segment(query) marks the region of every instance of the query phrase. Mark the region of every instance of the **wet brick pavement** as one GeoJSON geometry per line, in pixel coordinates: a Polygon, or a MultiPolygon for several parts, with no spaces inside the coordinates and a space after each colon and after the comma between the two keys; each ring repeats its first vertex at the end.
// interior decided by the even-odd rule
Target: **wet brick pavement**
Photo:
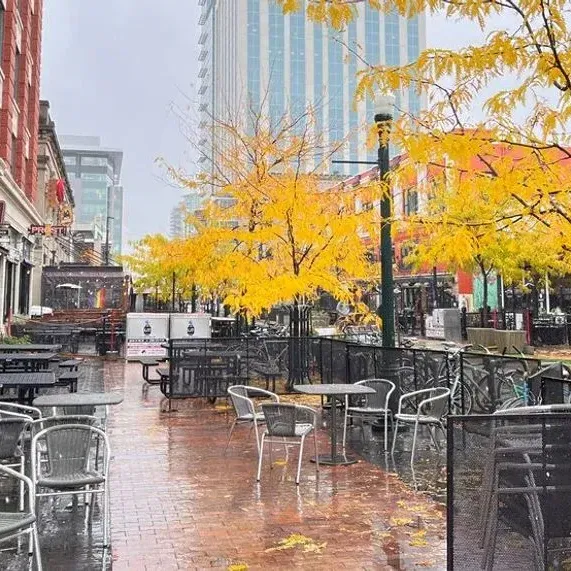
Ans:
{"type": "MultiPolygon", "coordinates": [[[[98,513],[94,519],[92,534],[86,532],[82,520],[83,509],[52,511],[49,504],[43,508],[41,542],[46,570],[104,570],[112,562],[113,570],[230,569],[282,569],[445,569],[445,510],[425,493],[416,493],[395,474],[383,469],[385,456],[373,444],[365,451],[380,467],[365,461],[346,467],[322,467],[318,478],[310,461],[311,447],[307,445],[299,488],[294,483],[297,450],[293,448],[287,466],[279,457],[284,455],[277,446],[272,470],[266,461],[260,485],[255,482],[256,454],[253,436],[246,427],[238,428],[227,454],[223,454],[231,415],[220,402],[216,409],[201,401],[178,401],[176,414],[160,413],[160,391],[154,386],[143,396],[140,365],[107,360],[103,376],[94,359],[85,374],[80,388],[115,390],[125,393],[125,403],[111,409],[107,425],[112,447],[111,490],[112,548],[109,558],[102,550],[98,513]],[[306,545],[295,545],[293,533],[307,537],[306,545]]],[[[24,561],[11,555],[0,554],[0,569],[19,569],[24,561]]],[[[320,452],[325,452],[329,443],[326,430],[319,432],[320,452]]],[[[363,446],[355,431],[355,446],[363,446]]]]}

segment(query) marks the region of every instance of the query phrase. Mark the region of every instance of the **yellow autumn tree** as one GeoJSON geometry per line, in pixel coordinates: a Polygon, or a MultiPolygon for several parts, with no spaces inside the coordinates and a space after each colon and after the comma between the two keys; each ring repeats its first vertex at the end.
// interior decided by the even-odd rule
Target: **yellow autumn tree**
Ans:
{"type": "MultiPolygon", "coordinates": [[[[379,184],[353,189],[326,178],[321,173],[335,149],[323,150],[316,136],[311,111],[295,118],[287,116],[273,122],[251,107],[241,118],[215,121],[215,140],[218,151],[208,157],[211,167],[198,176],[199,184],[210,188],[211,195],[199,218],[193,222],[203,240],[204,252],[216,261],[209,274],[210,279],[224,285],[223,300],[235,312],[255,316],[279,304],[292,304],[294,309],[316,298],[320,291],[326,291],[341,301],[353,301],[359,283],[373,280],[376,272],[370,263],[369,252],[376,242],[375,228],[378,223],[375,211],[362,206],[371,202],[380,191],[379,184]]],[[[195,187],[198,181],[176,173],[177,180],[184,185],[195,187]]]]}
{"type": "MultiPolygon", "coordinates": [[[[398,67],[367,65],[359,72],[356,99],[370,97],[379,92],[402,92],[412,89],[428,95],[428,105],[415,116],[402,112],[392,130],[391,141],[405,157],[393,174],[396,183],[415,179],[428,202],[437,194],[449,200],[438,209],[429,209],[424,218],[426,234],[442,229],[477,236],[478,243],[508,242],[516,236],[527,242],[521,248],[533,254],[532,244],[541,244],[545,247],[534,255],[535,263],[568,272],[571,229],[571,148],[568,125],[571,114],[571,45],[568,40],[570,0],[367,0],[357,3],[347,0],[313,0],[306,3],[308,17],[343,29],[366,1],[373,9],[413,16],[423,11],[440,13],[457,22],[460,30],[463,21],[476,23],[482,30],[482,41],[458,50],[428,49],[421,52],[417,60],[398,67]],[[469,223],[455,212],[451,200],[467,206],[483,200],[483,207],[472,213],[469,223]],[[435,168],[444,172],[445,186],[439,190],[423,181],[424,173],[435,168]]],[[[466,239],[454,255],[460,265],[475,259],[466,239]]],[[[296,0],[279,0],[286,12],[300,9],[301,3],[296,0]]],[[[510,248],[502,252],[504,265],[510,265],[510,248]]]]}

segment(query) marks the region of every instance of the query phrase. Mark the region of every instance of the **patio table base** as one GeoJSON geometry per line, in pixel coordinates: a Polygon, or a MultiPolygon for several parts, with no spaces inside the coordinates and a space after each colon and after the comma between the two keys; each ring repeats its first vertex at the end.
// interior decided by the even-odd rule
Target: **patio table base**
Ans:
{"type": "MultiPolygon", "coordinates": [[[[338,454],[332,457],[329,453],[324,455],[319,455],[319,464],[326,465],[334,466],[339,465],[350,465],[358,462],[358,460],[352,457],[342,454],[338,454]]],[[[315,457],[310,460],[314,463],[316,461],[315,457]]]]}

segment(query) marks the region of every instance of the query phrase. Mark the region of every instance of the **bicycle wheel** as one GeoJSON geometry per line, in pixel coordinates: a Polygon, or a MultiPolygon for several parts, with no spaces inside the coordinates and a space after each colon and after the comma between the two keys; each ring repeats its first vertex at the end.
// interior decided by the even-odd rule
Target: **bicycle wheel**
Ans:
{"type": "Polygon", "coordinates": [[[467,415],[471,413],[474,402],[474,396],[471,387],[467,384],[463,382],[459,382],[456,386],[456,388],[450,398],[450,413],[456,415],[462,414],[467,415]]]}

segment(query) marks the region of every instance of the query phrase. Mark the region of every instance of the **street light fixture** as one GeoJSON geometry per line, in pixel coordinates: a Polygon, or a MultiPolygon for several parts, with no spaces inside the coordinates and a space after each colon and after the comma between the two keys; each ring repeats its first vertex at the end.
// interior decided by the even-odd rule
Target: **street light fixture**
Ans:
{"type": "Polygon", "coordinates": [[[389,178],[390,169],[388,140],[392,126],[395,98],[391,95],[383,95],[376,98],[375,103],[375,122],[377,126],[379,135],[378,162],[379,175],[380,181],[386,183],[386,189],[381,196],[380,205],[381,226],[380,231],[381,283],[381,307],[380,315],[382,319],[382,339],[384,347],[395,347],[394,295],[393,262],[391,227],[391,196],[389,178]]]}

